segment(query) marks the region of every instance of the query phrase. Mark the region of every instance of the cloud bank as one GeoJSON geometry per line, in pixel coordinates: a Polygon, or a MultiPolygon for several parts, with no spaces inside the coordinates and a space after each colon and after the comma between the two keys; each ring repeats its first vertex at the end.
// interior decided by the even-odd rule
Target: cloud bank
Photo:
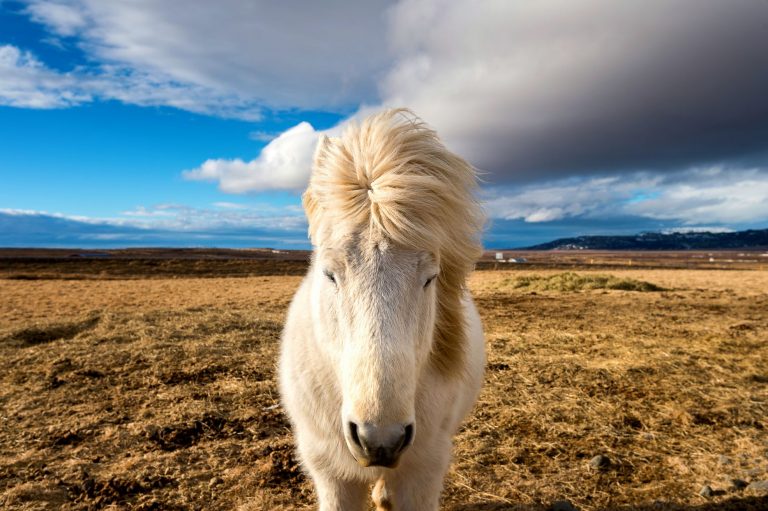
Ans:
{"type": "MultiPolygon", "coordinates": [[[[617,214],[688,224],[768,221],[768,93],[768,7],[764,0],[650,0],[643,2],[544,0],[538,2],[410,0],[395,2],[321,2],[283,3],[230,0],[215,3],[170,1],[31,0],[25,13],[83,51],[96,64],[65,73],[48,69],[32,55],[12,46],[0,47],[0,103],[38,108],[66,107],[104,97],[142,105],[164,105],[212,115],[258,120],[265,110],[324,109],[356,117],[385,106],[408,106],[436,128],[448,145],[484,172],[489,211],[496,218],[537,224],[617,214]]],[[[252,137],[268,144],[252,159],[211,159],[184,173],[187,179],[215,181],[227,194],[302,189],[307,182],[314,143],[320,132],[305,122],[276,136],[256,130],[252,137]]]]}
{"type": "MultiPolygon", "coordinates": [[[[449,145],[486,173],[487,182],[521,184],[588,175],[618,176],[641,171],[662,174],[709,165],[750,166],[766,162],[768,131],[768,41],[768,9],[761,0],[681,0],[632,3],[595,0],[575,3],[564,0],[533,2],[441,2],[433,0],[405,0],[390,10],[388,32],[393,58],[379,88],[379,106],[409,106],[436,128],[449,145]]],[[[269,189],[255,174],[279,175],[283,167],[269,165],[263,156],[285,150],[298,149],[275,141],[254,162],[206,162],[209,174],[219,177],[222,188],[239,193],[269,189]],[[253,179],[244,178],[246,165],[252,166],[253,179]]],[[[279,187],[300,188],[306,181],[310,168],[305,166],[303,180],[290,165],[279,187]]],[[[565,213],[542,209],[529,215],[531,220],[545,221],[565,213]]],[[[312,147],[307,143],[305,162],[312,147]]],[[[377,108],[370,105],[357,114],[377,108]]]]}
{"type": "Polygon", "coordinates": [[[81,89],[75,78],[65,74],[60,74],[50,70],[31,53],[22,51],[17,47],[10,45],[0,45],[0,105],[27,108],[59,108],[72,106],[92,100],[92,96],[81,89]]]}
{"type": "MultiPolygon", "coordinates": [[[[165,105],[205,114],[256,120],[263,109],[340,109],[349,111],[375,96],[377,82],[389,62],[384,20],[387,1],[351,2],[336,1],[299,3],[235,0],[190,3],[183,0],[154,1],[150,0],[30,0],[22,11],[34,21],[42,24],[64,44],[77,46],[92,63],[65,74],[48,69],[25,83],[23,89],[29,94],[45,88],[48,80],[69,80],[68,90],[84,90],[87,94],[83,101],[95,97],[142,105],[165,105]]],[[[48,102],[25,102],[23,106],[45,108],[63,106],[67,92],[63,89],[52,90],[48,102]]],[[[4,68],[5,74],[16,76],[30,75],[24,61],[4,68]]],[[[0,83],[0,104],[15,104],[9,96],[19,92],[0,83]]]]}
{"type": "Polygon", "coordinates": [[[95,218],[26,210],[0,209],[0,246],[11,247],[81,247],[168,246],[225,246],[234,247],[267,246],[278,248],[308,248],[309,244],[306,234],[307,224],[300,207],[279,208],[262,204],[242,204],[224,203],[205,208],[198,208],[176,204],[161,204],[148,207],[141,206],[111,218],[95,218]]]}
{"type": "Polygon", "coordinates": [[[485,190],[486,208],[492,218],[511,220],[522,220],[528,223],[538,223],[577,218],[606,219],[617,216],[636,217],[674,222],[684,226],[697,225],[716,226],[720,224],[745,225],[768,217],[768,171],[760,169],[732,169],[713,167],[694,169],[672,175],[637,173],[609,177],[573,178],[513,187],[506,186],[492,187],[485,190]]]}

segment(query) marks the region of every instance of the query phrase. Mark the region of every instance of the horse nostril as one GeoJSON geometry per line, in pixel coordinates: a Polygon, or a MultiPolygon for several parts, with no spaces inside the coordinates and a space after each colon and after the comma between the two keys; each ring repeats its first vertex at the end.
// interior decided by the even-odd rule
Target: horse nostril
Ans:
{"type": "Polygon", "coordinates": [[[412,424],[408,424],[410,425],[405,426],[403,435],[400,437],[399,441],[394,449],[395,454],[400,454],[409,446],[413,439],[413,433],[414,429],[412,424]]]}
{"type": "Polygon", "coordinates": [[[358,447],[363,448],[358,433],[358,429],[357,425],[353,422],[349,422],[348,425],[350,433],[351,438],[352,440],[358,447]]]}
{"type": "Polygon", "coordinates": [[[413,424],[408,424],[405,428],[404,440],[403,441],[401,449],[404,449],[410,445],[413,439],[414,428],[413,424]]]}

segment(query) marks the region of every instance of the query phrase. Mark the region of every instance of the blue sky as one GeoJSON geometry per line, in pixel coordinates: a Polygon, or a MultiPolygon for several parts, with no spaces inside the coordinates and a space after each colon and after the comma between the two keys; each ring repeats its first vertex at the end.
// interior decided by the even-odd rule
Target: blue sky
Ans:
{"type": "Polygon", "coordinates": [[[35,0],[27,2],[0,1],[0,246],[263,246],[307,248],[306,228],[299,197],[309,175],[311,151],[320,132],[333,135],[349,120],[385,106],[409,106],[437,129],[449,147],[467,158],[484,173],[481,195],[491,220],[484,240],[488,247],[524,246],[568,235],[629,233],[674,228],[723,230],[768,227],[768,98],[768,61],[767,8],[758,0],[734,4],[717,0],[649,2],[641,8],[594,0],[573,7],[565,0],[486,3],[468,16],[466,1],[407,0],[396,2],[297,4],[226,0],[221,3],[71,0],[35,0]]]}
{"type": "MultiPolygon", "coordinates": [[[[72,108],[47,110],[0,107],[0,136],[3,141],[4,186],[0,192],[0,200],[6,208],[56,211],[67,214],[106,217],[144,205],[178,203],[201,208],[220,202],[254,203],[254,198],[225,194],[209,184],[185,180],[181,171],[194,168],[209,157],[222,158],[245,157],[258,154],[267,143],[248,136],[257,129],[277,133],[293,125],[294,120],[277,118],[257,125],[251,122],[200,115],[166,107],[140,107],[113,101],[101,101],[72,108]]],[[[274,192],[259,198],[275,205],[295,204],[295,193],[274,192]]],[[[341,119],[338,115],[306,113],[302,114],[318,126],[329,127],[341,119]]]]}

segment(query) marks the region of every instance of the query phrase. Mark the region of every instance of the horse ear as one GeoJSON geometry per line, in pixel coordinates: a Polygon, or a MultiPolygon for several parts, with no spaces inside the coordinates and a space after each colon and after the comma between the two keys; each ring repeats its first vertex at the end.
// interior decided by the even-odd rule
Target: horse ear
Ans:
{"type": "Polygon", "coordinates": [[[316,198],[315,198],[310,185],[302,195],[302,202],[308,221],[308,236],[312,241],[314,229],[313,228],[316,223],[316,217],[318,206],[316,198]]]}
{"type": "MultiPolygon", "coordinates": [[[[308,237],[312,240],[316,222],[316,218],[319,206],[312,189],[312,183],[313,179],[310,176],[310,182],[306,190],[302,196],[302,202],[308,221],[309,226],[308,233],[308,237]]],[[[319,138],[314,153],[312,171],[312,176],[322,167],[327,156],[330,140],[326,135],[322,134],[319,138]]]]}
{"type": "Polygon", "coordinates": [[[313,160],[313,173],[319,168],[321,167],[323,162],[326,158],[330,143],[329,137],[322,133],[319,138],[315,150],[313,160]]]}

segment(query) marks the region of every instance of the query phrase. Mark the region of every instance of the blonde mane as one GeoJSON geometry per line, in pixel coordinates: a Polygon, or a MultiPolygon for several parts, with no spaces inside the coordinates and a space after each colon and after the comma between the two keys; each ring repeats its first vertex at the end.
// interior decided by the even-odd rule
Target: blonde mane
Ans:
{"type": "Polygon", "coordinates": [[[480,235],[485,217],[474,195],[478,180],[475,171],[466,161],[446,149],[434,131],[407,109],[391,109],[369,117],[360,123],[350,125],[340,138],[322,137],[317,146],[310,184],[303,196],[303,203],[308,217],[310,237],[316,246],[340,236],[368,229],[375,231],[404,246],[431,252],[438,258],[440,269],[437,281],[438,305],[432,363],[446,375],[455,374],[460,368],[464,353],[465,323],[462,312],[462,300],[467,276],[481,252],[480,235]]]}

